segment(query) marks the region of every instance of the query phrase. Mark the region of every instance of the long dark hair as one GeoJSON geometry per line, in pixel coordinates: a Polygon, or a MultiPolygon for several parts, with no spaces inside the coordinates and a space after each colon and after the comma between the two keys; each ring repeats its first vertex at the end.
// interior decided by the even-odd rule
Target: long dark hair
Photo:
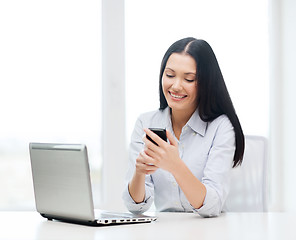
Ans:
{"type": "Polygon", "coordinates": [[[199,115],[204,122],[209,122],[224,114],[228,117],[234,128],[236,148],[233,161],[233,167],[239,166],[242,162],[245,145],[244,135],[229,94],[222,74],[215,55],[210,45],[205,41],[189,37],[180,40],[171,45],[165,54],[162,61],[161,66],[159,80],[160,110],[164,110],[168,105],[162,89],[162,78],[168,59],[172,53],[185,53],[194,58],[197,65],[196,74],[197,72],[198,88],[198,99],[197,97],[199,115]]]}

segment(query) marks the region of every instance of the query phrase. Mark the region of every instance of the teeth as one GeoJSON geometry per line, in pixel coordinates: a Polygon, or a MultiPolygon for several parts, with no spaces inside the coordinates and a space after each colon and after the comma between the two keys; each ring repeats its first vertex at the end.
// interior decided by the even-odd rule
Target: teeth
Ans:
{"type": "Polygon", "coordinates": [[[170,93],[172,97],[173,96],[175,98],[179,98],[180,99],[184,97],[185,96],[174,95],[176,94],[170,93]]]}

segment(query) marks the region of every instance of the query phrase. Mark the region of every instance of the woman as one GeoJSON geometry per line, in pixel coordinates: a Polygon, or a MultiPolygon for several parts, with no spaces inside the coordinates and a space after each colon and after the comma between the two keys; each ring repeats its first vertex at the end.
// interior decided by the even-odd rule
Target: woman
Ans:
{"type": "Polygon", "coordinates": [[[127,186],[123,195],[124,201],[129,211],[136,213],[143,213],[149,209],[153,201],[158,211],[196,212],[205,217],[218,216],[221,212],[229,190],[229,172],[231,168],[241,164],[244,151],[244,135],[238,118],[236,114],[215,55],[209,44],[205,41],[192,38],[185,38],[174,43],[166,52],[162,61],[159,80],[160,106],[159,110],[143,114],[138,118],[132,135],[130,147],[130,164],[128,173],[129,179],[127,186]],[[147,128],[166,128],[168,142],[164,141],[147,128]],[[146,136],[147,134],[157,145],[148,140],[146,136]]]}

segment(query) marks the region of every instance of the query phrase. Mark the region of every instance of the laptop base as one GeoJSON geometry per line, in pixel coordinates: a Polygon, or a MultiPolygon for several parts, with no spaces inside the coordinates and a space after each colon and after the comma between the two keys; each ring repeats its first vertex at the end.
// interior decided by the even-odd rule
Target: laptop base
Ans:
{"type": "Polygon", "coordinates": [[[85,221],[77,219],[63,218],[63,217],[40,213],[41,216],[45,218],[47,218],[48,221],[53,221],[55,220],[64,222],[69,223],[84,225],[89,226],[111,226],[116,225],[133,224],[146,223],[150,223],[157,220],[155,219],[157,218],[135,218],[123,220],[123,219],[118,220],[114,219],[112,219],[100,220],[101,222],[98,220],[90,221],[85,221]]]}

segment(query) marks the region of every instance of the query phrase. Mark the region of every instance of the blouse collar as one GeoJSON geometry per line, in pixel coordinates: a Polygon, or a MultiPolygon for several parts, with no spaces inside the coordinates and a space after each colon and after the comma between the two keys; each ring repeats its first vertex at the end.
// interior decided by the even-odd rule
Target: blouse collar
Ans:
{"type": "MultiPolygon", "coordinates": [[[[201,119],[197,108],[190,118],[189,120],[184,127],[187,126],[188,126],[195,132],[202,136],[204,136],[207,128],[208,123],[204,121],[201,119]]],[[[165,122],[166,126],[170,128],[172,131],[172,126],[170,108],[168,107],[163,110],[165,114],[166,117],[165,122]]]]}

